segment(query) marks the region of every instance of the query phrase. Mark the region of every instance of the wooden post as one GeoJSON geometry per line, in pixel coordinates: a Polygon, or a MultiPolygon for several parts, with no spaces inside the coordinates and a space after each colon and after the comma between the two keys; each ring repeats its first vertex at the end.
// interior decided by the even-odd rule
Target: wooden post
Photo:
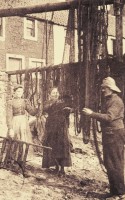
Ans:
{"type": "Polygon", "coordinates": [[[88,12],[89,12],[89,8],[86,6],[84,6],[80,5],[78,9],[78,41],[79,55],[78,57],[80,65],[79,77],[80,81],[80,109],[81,117],[80,124],[83,136],[83,139],[84,143],[88,143],[89,139],[90,129],[90,119],[83,115],[82,114],[81,109],[82,111],[83,107],[89,107],[90,103],[90,81],[91,83],[90,76],[90,37],[88,12]]]}
{"type": "Polygon", "coordinates": [[[88,107],[89,105],[89,97],[90,93],[89,91],[89,87],[90,81],[89,83],[90,77],[90,69],[89,71],[90,65],[90,45],[89,30],[89,26],[88,11],[88,7],[84,7],[83,5],[81,12],[81,17],[80,15],[81,21],[81,25],[80,23],[81,28],[81,32],[79,36],[81,41],[79,45],[79,51],[80,55],[79,58],[79,62],[81,62],[80,69],[80,91],[81,99],[80,103],[81,109],[85,106],[88,107]]]}
{"type": "Polygon", "coordinates": [[[69,62],[75,62],[75,9],[71,9],[69,10],[70,20],[70,25],[69,23],[70,29],[69,27],[70,31],[70,35],[71,33],[70,38],[71,36],[70,41],[70,49],[69,62]]]}
{"type": "Polygon", "coordinates": [[[48,21],[46,21],[46,66],[48,66],[48,21]]]}
{"type": "Polygon", "coordinates": [[[122,17],[123,5],[123,0],[115,0],[114,7],[114,14],[116,17],[116,56],[118,60],[118,61],[122,61],[123,51],[123,21],[122,17]]]}

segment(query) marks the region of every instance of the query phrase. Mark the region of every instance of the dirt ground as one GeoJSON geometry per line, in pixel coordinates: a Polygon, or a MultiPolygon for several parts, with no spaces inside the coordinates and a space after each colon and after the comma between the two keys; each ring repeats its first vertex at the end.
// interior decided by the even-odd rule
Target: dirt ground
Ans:
{"type": "Polygon", "coordinates": [[[92,200],[97,199],[105,199],[101,196],[109,191],[108,184],[106,175],[103,171],[100,165],[97,157],[95,153],[91,144],[84,144],[82,140],[82,135],[76,136],[74,132],[73,122],[72,121],[69,129],[71,137],[75,151],[71,153],[72,159],[72,167],[66,169],[66,176],[61,178],[54,174],[52,170],[48,171],[41,168],[42,159],[42,155],[35,155],[31,160],[27,162],[27,168],[29,173],[29,177],[24,178],[22,174],[17,174],[13,172],[9,171],[5,169],[0,169],[0,200],[11,200],[9,199],[16,200],[69,200],[67,199],[76,200],[81,200],[88,199],[92,200]]]}

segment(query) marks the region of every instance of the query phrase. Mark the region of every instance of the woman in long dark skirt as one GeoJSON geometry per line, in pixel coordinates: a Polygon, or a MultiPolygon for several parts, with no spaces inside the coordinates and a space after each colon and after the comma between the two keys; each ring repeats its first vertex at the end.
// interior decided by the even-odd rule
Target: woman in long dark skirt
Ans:
{"type": "Polygon", "coordinates": [[[64,169],[65,165],[67,167],[71,166],[70,144],[68,129],[68,123],[67,116],[70,112],[70,108],[68,107],[64,101],[59,99],[59,93],[58,88],[53,88],[51,91],[50,95],[50,99],[46,102],[44,106],[44,110],[48,115],[46,122],[45,129],[45,135],[43,144],[47,146],[52,147],[52,151],[48,150],[49,149],[44,149],[43,154],[42,168],[48,168],[52,166],[56,166],[56,172],[60,174],[58,175],[64,175],[65,173],[64,169]]]}

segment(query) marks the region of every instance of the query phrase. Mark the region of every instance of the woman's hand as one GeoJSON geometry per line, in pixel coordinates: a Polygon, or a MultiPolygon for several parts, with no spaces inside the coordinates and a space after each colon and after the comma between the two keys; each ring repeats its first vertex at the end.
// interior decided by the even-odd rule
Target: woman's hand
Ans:
{"type": "Polygon", "coordinates": [[[93,112],[91,109],[87,108],[83,108],[82,112],[83,110],[83,114],[87,115],[91,115],[93,112]]]}

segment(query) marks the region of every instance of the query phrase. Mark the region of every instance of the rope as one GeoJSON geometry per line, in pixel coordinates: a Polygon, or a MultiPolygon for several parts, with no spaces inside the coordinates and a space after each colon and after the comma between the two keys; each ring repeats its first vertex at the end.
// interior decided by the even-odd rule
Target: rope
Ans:
{"type": "Polygon", "coordinates": [[[101,167],[103,172],[106,173],[106,170],[104,168],[104,162],[102,158],[102,154],[99,148],[99,145],[97,137],[96,121],[94,118],[92,121],[92,130],[94,142],[95,150],[97,156],[99,161],[99,163],[101,167]]]}
{"type": "Polygon", "coordinates": [[[32,93],[30,97],[30,98],[31,103],[33,100],[33,104],[35,107],[35,95],[39,96],[37,95],[38,83],[38,71],[36,70],[35,74],[36,78],[35,83],[35,88],[33,92],[34,84],[32,76],[32,73],[31,76],[31,85],[32,93]]]}

